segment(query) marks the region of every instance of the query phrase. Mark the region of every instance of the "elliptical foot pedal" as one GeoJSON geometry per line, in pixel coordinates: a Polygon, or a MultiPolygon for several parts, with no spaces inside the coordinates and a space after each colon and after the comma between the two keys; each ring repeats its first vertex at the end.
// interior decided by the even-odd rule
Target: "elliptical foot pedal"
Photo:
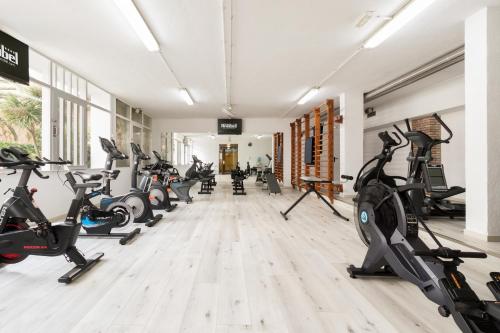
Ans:
{"type": "Polygon", "coordinates": [[[68,284],[72,282],[88,271],[96,265],[100,260],[103,257],[104,253],[100,252],[95,254],[94,255],[85,261],[87,262],[83,265],[78,265],[62,276],[58,279],[58,282],[68,284]]]}
{"type": "Polygon", "coordinates": [[[149,221],[144,224],[148,227],[152,227],[158,223],[163,217],[163,215],[159,214],[155,216],[149,221]]]}
{"type": "Polygon", "coordinates": [[[357,278],[358,276],[377,277],[395,277],[397,276],[392,270],[389,266],[385,266],[380,270],[373,272],[367,272],[365,269],[356,267],[353,264],[346,268],[348,273],[351,278],[357,278]]]}
{"type": "Polygon", "coordinates": [[[487,286],[492,293],[498,302],[499,300],[500,302],[500,272],[492,272],[491,271],[490,276],[492,279],[493,280],[489,282],[488,281],[487,286]]]}

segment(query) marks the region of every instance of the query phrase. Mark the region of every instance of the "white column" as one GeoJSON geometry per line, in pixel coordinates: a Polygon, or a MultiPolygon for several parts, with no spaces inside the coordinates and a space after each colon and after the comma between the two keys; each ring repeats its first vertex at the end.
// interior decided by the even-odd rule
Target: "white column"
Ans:
{"type": "Polygon", "coordinates": [[[466,234],[478,236],[485,240],[500,240],[500,94],[500,7],[482,9],[467,19],[465,25],[465,103],[466,107],[465,118],[465,162],[466,184],[466,234]]]}
{"type": "MultiPolygon", "coordinates": [[[[349,175],[355,177],[363,163],[363,142],[364,134],[363,130],[364,118],[364,97],[362,92],[358,91],[354,92],[346,92],[340,95],[340,113],[343,117],[343,122],[340,126],[340,154],[334,153],[340,160],[340,175],[349,175]]],[[[344,184],[344,190],[343,195],[354,195],[353,187],[354,180],[344,184]]]]}

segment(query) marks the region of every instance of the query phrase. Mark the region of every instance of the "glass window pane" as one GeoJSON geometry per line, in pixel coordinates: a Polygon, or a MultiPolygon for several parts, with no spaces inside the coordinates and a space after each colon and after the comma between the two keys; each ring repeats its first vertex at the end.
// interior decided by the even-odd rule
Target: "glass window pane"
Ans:
{"type": "Polygon", "coordinates": [[[104,168],[106,159],[106,154],[101,147],[99,137],[107,138],[111,138],[111,118],[110,113],[94,107],[91,108],[87,115],[87,156],[86,165],[92,168],[104,168]]]}
{"type": "Polygon", "coordinates": [[[116,113],[128,119],[130,119],[130,106],[118,99],[116,99],[116,113]]]}
{"type": "Polygon", "coordinates": [[[52,65],[52,86],[56,87],[57,85],[57,68],[55,64],[53,62],[52,65]]]}
{"type": "Polygon", "coordinates": [[[141,142],[142,136],[142,132],[141,128],[137,126],[133,126],[133,133],[132,142],[137,144],[142,145],[142,140],[141,142]]]}
{"type": "Polygon", "coordinates": [[[64,88],[64,69],[61,67],[57,65],[56,82],[56,87],[61,90],[65,89],[64,88]]]}
{"type": "Polygon", "coordinates": [[[71,94],[75,96],[78,96],[78,76],[74,74],[72,74],[71,94]]]}
{"type": "Polygon", "coordinates": [[[65,70],[65,76],[64,83],[65,81],[65,86],[64,90],[69,93],[71,93],[72,75],[71,71],[65,70]]]}
{"type": "Polygon", "coordinates": [[[31,49],[29,51],[29,72],[30,78],[33,78],[37,80],[45,83],[50,84],[50,60],[39,54],[31,49]]]}
{"type": "Polygon", "coordinates": [[[111,96],[110,94],[99,88],[90,83],[87,84],[88,94],[88,101],[93,104],[101,107],[107,110],[110,110],[111,96]]]}
{"type": "Polygon", "coordinates": [[[84,106],[63,98],[59,97],[59,155],[64,159],[71,160],[73,165],[77,165],[80,166],[84,164],[83,157],[83,141],[84,137],[83,132],[83,119],[85,111],[84,106]]]}
{"type": "Polygon", "coordinates": [[[151,128],[152,124],[152,120],[151,117],[150,117],[145,114],[144,115],[143,117],[144,121],[144,125],[150,128],[151,128]]]}
{"type": "Polygon", "coordinates": [[[82,99],[87,100],[87,84],[86,80],[82,79],[83,78],[78,78],[78,97],[82,99]]]}
{"type": "MultiPolygon", "coordinates": [[[[116,140],[117,148],[122,152],[130,156],[130,122],[120,117],[116,117],[116,140]]],[[[115,162],[117,167],[126,167],[130,166],[130,160],[119,160],[115,162]]]]}
{"type": "Polygon", "coordinates": [[[144,152],[145,153],[151,156],[152,154],[151,150],[152,140],[151,130],[144,128],[143,131],[143,133],[142,148],[144,152]]]}
{"type": "MultiPolygon", "coordinates": [[[[42,150],[42,143],[47,141],[42,139],[42,133],[51,135],[42,129],[50,125],[50,119],[47,123],[47,116],[50,116],[50,90],[31,82],[29,86],[20,85],[0,77],[0,148],[12,146],[20,147],[32,155],[42,157],[46,150],[42,150]]],[[[50,148],[50,145],[44,148],[50,148]]],[[[47,158],[51,155],[45,155],[47,158]]]]}
{"type": "Polygon", "coordinates": [[[142,124],[142,110],[137,108],[132,108],[132,120],[135,122],[142,124]]]}

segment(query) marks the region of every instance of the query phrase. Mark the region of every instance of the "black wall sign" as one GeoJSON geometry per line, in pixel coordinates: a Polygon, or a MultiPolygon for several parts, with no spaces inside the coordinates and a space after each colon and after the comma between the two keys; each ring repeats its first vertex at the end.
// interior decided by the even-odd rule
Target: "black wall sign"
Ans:
{"type": "Polygon", "coordinates": [[[0,76],[24,84],[29,84],[29,47],[25,44],[0,30],[0,76]]]}
{"type": "Polygon", "coordinates": [[[218,134],[221,135],[241,135],[242,133],[242,119],[218,119],[218,134]]]}

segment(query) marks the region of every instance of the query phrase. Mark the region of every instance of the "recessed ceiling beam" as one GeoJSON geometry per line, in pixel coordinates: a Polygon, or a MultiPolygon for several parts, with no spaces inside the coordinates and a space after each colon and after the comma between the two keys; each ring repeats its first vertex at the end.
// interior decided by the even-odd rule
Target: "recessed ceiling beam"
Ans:
{"type": "Polygon", "coordinates": [[[225,105],[223,110],[231,107],[231,91],[232,69],[232,23],[233,19],[232,0],[222,0],[223,29],[224,55],[225,81],[225,105]]]}

